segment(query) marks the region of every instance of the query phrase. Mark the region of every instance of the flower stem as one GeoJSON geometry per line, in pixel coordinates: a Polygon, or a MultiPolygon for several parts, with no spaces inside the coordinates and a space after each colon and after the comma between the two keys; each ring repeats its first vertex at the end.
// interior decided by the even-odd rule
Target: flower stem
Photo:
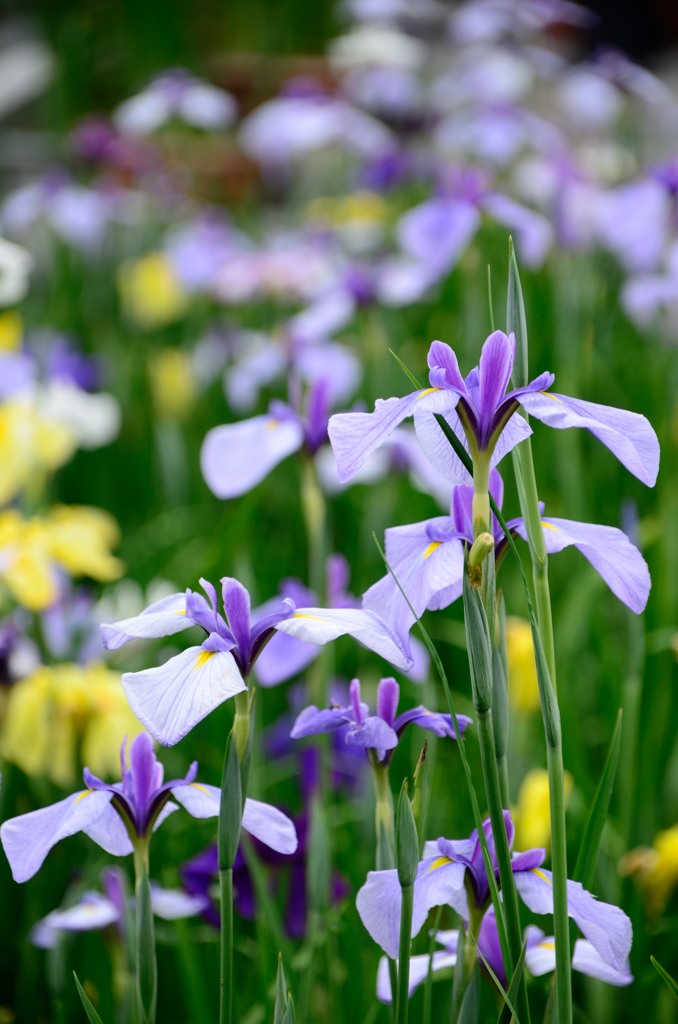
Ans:
{"type": "Polygon", "coordinates": [[[394,831],[394,809],[393,798],[389,778],[389,770],[387,765],[373,761],[372,766],[372,775],[374,782],[376,800],[375,809],[376,849],[376,865],[378,871],[393,868],[395,864],[394,831]]]}
{"type": "Polygon", "coordinates": [[[233,870],[230,868],[219,872],[221,907],[221,954],[220,977],[220,1013],[219,1018],[220,1024],[232,1024],[233,1016],[233,870]]]}
{"type": "Polygon", "coordinates": [[[146,840],[138,840],[134,849],[136,913],[136,985],[139,1019],[142,1024],[154,1024],[156,1016],[157,988],[157,971],[155,947],[154,925],[148,867],[148,844],[146,840]]]}
{"type": "Polygon", "coordinates": [[[410,885],[401,887],[402,898],[401,909],[398,972],[398,981],[395,1018],[396,1024],[407,1024],[409,1007],[409,978],[414,886],[410,885]]]}

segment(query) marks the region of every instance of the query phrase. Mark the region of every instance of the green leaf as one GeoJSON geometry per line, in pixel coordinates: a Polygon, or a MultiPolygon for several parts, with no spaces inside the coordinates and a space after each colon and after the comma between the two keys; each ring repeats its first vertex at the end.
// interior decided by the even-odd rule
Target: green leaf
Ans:
{"type": "Polygon", "coordinates": [[[479,981],[480,973],[477,965],[474,969],[470,982],[465,991],[460,1010],[457,1020],[457,1024],[478,1024],[480,1003],[479,981]]]}
{"type": "Polygon", "coordinates": [[[283,964],[282,954],[279,952],[276,985],[276,994],[273,1024],[283,1024],[288,1001],[287,994],[287,987],[283,964]]]}
{"type": "Polygon", "coordinates": [[[288,993],[288,1000],[286,1010],[281,1024],[295,1024],[295,1014],[293,1001],[290,993],[288,993]]]}
{"type": "Polygon", "coordinates": [[[677,1000],[678,998],[678,983],[658,962],[652,955],[650,958],[652,964],[660,976],[672,993],[677,1000]]]}
{"type": "Polygon", "coordinates": [[[621,746],[623,713],[621,708],[618,713],[615,727],[606,760],[585,830],[573,875],[573,879],[580,882],[586,889],[590,889],[593,884],[596,866],[615,779],[621,746]]]}
{"type": "Polygon", "coordinates": [[[525,310],[519,273],[512,238],[509,238],[509,266],[506,319],[507,323],[507,334],[514,333],[516,341],[516,350],[512,373],[512,382],[514,388],[527,386],[528,380],[528,343],[525,310]]]}
{"type": "Polygon", "coordinates": [[[424,385],[421,384],[416,377],[399,357],[392,349],[388,349],[390,353],[396,361],[403,372],[417,390],[423,389],[424,385]]]}
{"type": "Polygon", "coordinates": [[[318,793],[312,798],[311,807],[311,822],[309,836],[309,846],[307,874],[307,882],[309,902],[311,910],[319,911],[324,918],[329,907],[330,899],[331,873],[331,853],[329,829],[325,805],[318,793]]]}
{"type": "Polygon", "coordinates": [[[492,293],[491,265],[488,263],[487,270],[488,305],[489,313],[489,317],[491,332],[495,333],[495,325],[493,308],[492,293]]]}
{"type": "Polygon", "coordinates": [[[135,890],[136,900],[137,930],[137,992],[141,1021],[145,1024],[153,1024],[156,1016],[157,990],[157,970],[155,946],[154,918],[152,909],[150,883],[145,866],[137,878],[135,890]]]}
{"type": "Polygon", "coordinates": [[[463,591],[464,617],[470,666],[474,708],[479,712],[489,711],[492,704],[492,654],[489,636],[489,625],[479,590],[471,586],[465,565],[463,576],[463,591]]]}
{"type": "Polygon", "coordinates": [[[79,981],[77,974],[73,970],[73,974],[77,990],[86,1013],[90,1024],[103,1024],[101,1019],[79,981]]]}
{"type": "MultiPolygon", "coordinates": [[[[493,975],[494,980],[500,990],[504,1000],[504,1005],[500,1014],[497,1024],[509,1024],[509,1020],[513,1020],[515,1024],[519,1024],[519,1020],[515,1008],[515,1002],[518,994],[524,968],[527,947],[527,943],[524,942],[521,949],[521,953],[514,972],[507,993],[503,988],[497,978],[493,975]]],[[[489,965],[485,964],[490,970],[489,965]]]]}

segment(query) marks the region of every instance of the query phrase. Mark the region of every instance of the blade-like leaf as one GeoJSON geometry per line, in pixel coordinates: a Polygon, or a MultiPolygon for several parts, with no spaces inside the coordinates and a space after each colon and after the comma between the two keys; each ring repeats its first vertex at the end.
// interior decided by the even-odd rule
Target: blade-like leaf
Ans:
{"type": "Polygon", "coordinates": [[[621,745],[623,712],[620,708],[606,760],[585,830],[573,875],[574,880],[581,882],[585,889],[590,889],[594,880],[594,876],[617,769],[621,745]]]}
{"type": "Polygon", "coordinates": [[[654,967],[662,979],[675,997],[678,999],[678,983],[658,962],[652,955],[650,959],[654,967]]]}
{"type": "Polygon", "coordinates": [[[519,1024],[519,1020],[515,1008],[515,1002],[517,997],[522,975],[524,969],[527,946],[525,941],[522,946],[520,956],[513,975],[507,993],[503,988],[496,977],[494,977],[495,982],[498,986],[504,999],[504,1005],[500,1014],[497,1024],[508,1024],[511,1019],[515,1024],[519,1024]]]}
{"type": "Polygon", "coordinates": [[[73,974],[77,990],[86,1013],[90,1024],[103,1024],[101,1019],[79,981],[77,975],[74,970],[73,974]]]}

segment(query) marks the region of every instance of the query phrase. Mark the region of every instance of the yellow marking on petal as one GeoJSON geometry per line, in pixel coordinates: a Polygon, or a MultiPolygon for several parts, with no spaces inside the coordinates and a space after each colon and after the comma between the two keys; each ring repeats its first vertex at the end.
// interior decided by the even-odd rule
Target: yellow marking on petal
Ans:
{"type": "Polygon", "coordinates": [[[561,401],[559,397],[555,395],[545,391],[540,391],[539,393],[557,402],[561,401]]]}
{"type": "Polygon", "coordinates": [[[545,528],[558,532],[560,532],[559,529],[552,524],[544,521],[541,521],[541,525],[545,528]]]}
{"type": "Polygon", "coordinates": [[[181,615],[185,615],[187,614],[185,609],[183,610],[179,609],[181,610],[176,610],[176,612],[174,613],[181,615]]]}
{"type": "Polygon", "coordinates": [[[79,794],[74,802],[74,805],[80,802],[86,796],[90,794],[95,791],[91,789],[87,789],[79,794]]]}
{"type": "Polygon", "coordinates": [[[428,873],[433,871],[452,862],[451,858],[444,856],[440,856],[434,860],[428,869],[428,873]]]}
{"type": "Polygon", "coordinates": [[[194,670],[202,669],[206,663],[213,657],[216,652],[212,651],[202,650],[196,659],[194,670]]]}
{"type": "Polygon", "coordinates": [[[555,950],[555,941],[545,941],[539,944],[540,948],[551,950],[555,950]]]}
{"type": "Polygon", "coordinates": [[[266,424],[266,430],[271,431],[279,427],[280,425],[280,420],[274,418],[270,418],[266,424]]]}
{"type": "Polygon", "coordinates": [[[208,790],[203,785],[193,782],[195,783],[190,783],[191,786],[204,793],[208,795],[210,795],[208,790]]]}
{"type": "Polygon", "coordinates": [[[533,868],[535,869],[531,869],[532,873],[534,874],[549,885],[553,885],[549,879],[543,871],[538,868],[533,868]]]}
{"type": "Polygon", "coordinates": [[[424,552],[423,557],[424,560],[430,557],[436,549],[437,549],[441,546],[442,542],[436,541],[432,541],[427,547],[424,552]]]}
{"type": "Polygon", "coordinates": [[[419,394],[418,399],[425,397],[425,396],[441,389],[438,387],[431,387],[424,390],[419,394]]]}
{"type": "Polygon", "coordinates": [[[295,612],[292,617],[296,619],[308,619],[316,621],[326,621],[321,617],[312,615],[307,613],[295,612]]]}

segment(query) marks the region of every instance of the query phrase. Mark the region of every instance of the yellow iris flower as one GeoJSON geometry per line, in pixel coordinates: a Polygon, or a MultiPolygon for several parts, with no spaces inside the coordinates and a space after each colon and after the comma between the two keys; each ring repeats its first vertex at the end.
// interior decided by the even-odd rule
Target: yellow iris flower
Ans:
{"type": "Polygon", "coordinates": [[[188,302],[186,294],[169,261],[162,252],[151,252],[137,260],[125,262],[120,268],[118,278],[120,293],[125,312],[130,318],[141,326],[147,328],[161,327],[177,320],[185,313],[188,302]]]}
{"type": "Polygon", "coordinates": [[[63,465],[72,455],[76,447],[76,439],[70,428],[64,424],[42,415],[35,401],[29,397],[20,397],[9,401],[0,406],[0,505],[6,504],[28,485],[33,492],[40,485],[45,475],[63,465]]]}
{"type": "Polygon", "coordinates": [[[126,735],[130,739],[143,729],[130,709],[121,686],[119,675],[98,662],[86,666],[67,664],[40,668],[31,675],[15,684],[9,691],[0,741],[0,749],[4,757],[30,775],[45,777],[65,787],[76,781],[79,768],[86,765],[97,775],[118,777],[120,744],[126,735]]]}
{"type": "MultiPolygon", "coordinates": [[[[527,773],[520,787],[517,803],[512,812],[515,829],[515,848],[520,851],[539,847],[550,848],[550,813],[548,772],[544,769],[534,769],[527,773]]],[[[566,771],[564,777],[565,800],[568,801],[573,785],[572,776],[566,771]]]]}
{"type": "Polygon", "coordinates": [[[58,570],[63,570],[72,576],[85,576],[106,582],[119,578],[123,570],[123,564],[110,553],[110,549],[119,539],[118,527],[113,518],[103,511],[83,506],[55,506],[45,515],[25,519],[18,511],[11,509],[0,513],[0,579],[17,602],[32,611],[41,611],[53,604],[59,593],[58,570]]]}
{"type": "Polygon", "coordinates": [[[506,648],[508,671],[508,691],[511,708],[518,713],[531,713],[539,708],[539,695],[534,650],[530,625],[528,621],[517,617],[508,617],[506,621],[506,648]]]}

